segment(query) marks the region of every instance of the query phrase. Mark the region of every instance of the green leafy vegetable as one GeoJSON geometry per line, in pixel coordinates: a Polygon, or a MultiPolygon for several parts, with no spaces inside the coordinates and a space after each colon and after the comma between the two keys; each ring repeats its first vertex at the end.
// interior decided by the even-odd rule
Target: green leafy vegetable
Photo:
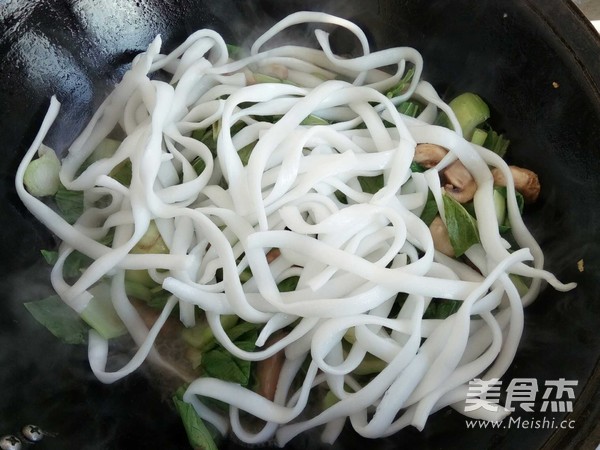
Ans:
{"type": "MultiPolygon", "coordinates": [[[[241,359],[234,356],[221,346],[218,347],[205,353],[202,357],[201,366],[204,371],[208,376],[235,383],[245,386],[248,385],[250,378],[251,361],[241,359]]],[[[247,351],[253,351],[255,347],[254,341],[239,341],[234,343],[241,349],[247,351]]]]}
{"type": "Polygon", "coordinates": [[[133,283],[137,283],[152,289],[160,285],[157,282],[153,280],[148,271],[143,269],[139,270],[125,270],[125,280],[133,283]]]}
{"type": "MultiPolygon", "coordinates": [[[[247,386],[250,380],[251,372],[251,361],[241,359],[234,356],[222,346],[219,345],[213,349],[204,353],[201,360],[201,367],[207,375],[213,377],[226,381],[237,383],[243,386],[247,386]]],[[[257,325],[246,322],[242,322],[228,330],[228,335],[235,345],[241,349],[247,351],[253,351],[258,334],[257,325]]]]}
{"type": "Polygon", "coordinates": [[[251,269],[248,267],[247,267],[240,273],[239,277],[241,282],[244,283],[250,280],[253,276],[251,269]]]}
{"type": "Polygon", "coordinates": [[[427,170],[425,167],[418,163],[413,161],[411,164],[410,169],[413,172],[418,173],[422,173],[426,171],[427,170]]]}
{"type": "Polygon", "coordinates": [[[49,250],[41,250],[41,253],[44,259],[49,265],[53,265],[57,262],[58,258],[58,253],[57,251],[49,250]]]}
{"type": "Polygon", "coordinates": [[[55,294],[45,299],[23,304],[26,308],[36,320],[45,327],[56,337],[68,344],[86,344],[89,326],[80,318],[78,314],[63,302],[60,297],[55,294]]]}
{"type": "Polygon", "coordinates": [[[354,374],[359,375],[367,375],[379,373],[388,365],[387,362],[369,353],[367,353],[361,362],[353,371],[354,374]]]}
{"type": "Polygon", "coordinates": [[[479,242],[479,236],[475,218],[458,202],[448,195],[443,195],[443,201],[445,212],[446,226],[448,230],[449,238],[456,257],[460,256],[473,245],[479,242]]]}
{"type": "Polygon", "coordinates": [[[281,292],[290,292],[295,290],[297,286],[299,280],[299,276],[294,276],[285,279],[278,283],[278,290],[281,292]]]}
{"type": "Polygon", "coordinates": [[[336,190],[334,193],[335,196],[338,201],[343,204],[348,204],[348,199],[346,195],[341,191],[340,190],[336,190]]]}
{"type": "Polygon", "coordinates": [[[148,302],[152,300],[153,293],[152,293],[151,289],[141,283],[136,282],[127,280],[125,280],[125,289],[128,296],[134,298],[148,302]]]}
{"type": "Polygon", "coordinates": [[[461,301],[445,299],[432,299],[423,315],[423,319],[444,319],[457,312],[462,304],[461,301]]]}
{"type": "Polygon", "coordinates": [[[88,167],[92,163],[101,159],[108,158],[112,157],[121,144],[121,141],[110,138],[104,138],[98,145],[94,150],[90,156],[85,162],[84,167],[88,167]]]}
{"type": "Polygon", "coordinates": [[[173,397],[174,405],[180,416],[190,444],[196,450],[219,450],[215,442],[215,438],[199,416],[192,405],[183,401],[183,396],[184,388],[180,388],[173,397]]]}
{"type": "Polygon", "coordinates": [[[130,159],[126,159],[113,168],[109,175],[114,179],[120,183],[125,186],[130,186],[132,177],[132,164],[130,159]]]}
{"type": "MultiPolygon", "coordinates": [[[[151,289],[151,297],[146,303],[148,306],[162,310],[165,306],[172,294],[164,289],[160,286],[151,289]]],[[[173,310],[176,311],[178,308],[177,304],[173,310]]]]}
{"type": "Polygon", "coordinates": [[[226,44],[226,45],[228,52],[230,58],[235,60],[240,59],[245,56],[245,50],[241,47],[237,45],[230,44],[226,44]]]}
{"type": "Polygon", "coordinates": [[[322,118],[312,114],[309,114],[301,123],[301,125],[313,126],[320,125],[328,125],[331,123],[330,122],[322,118]]]}
{"type": "MultiPolygon", "coordinates": [[[[88,266],[93,261],[89,257],[78,251],[74,251],[68,255],[63,266],[63,276],[66,278],[77,278],[81,273],[82,269],[88,266]]],[[[47,263],[52,265],[56,264],[58,257],[58,252],[53,250],[42,250],[41,253],[47,263]]]]}
{"type": "Polygon", "coordinates": [[[428,197],[426,203],[422,212],[420,218],[428,227],[433,221],[438,214],[438,209],[437,204],[433,195],[430,190],[428,193],[428,197]]]}
{"type": "Polygon", "coordinates": [[[257,335],[258,325],[253,323],[243,321],[233,326],[227,330],[227,334],[231,340],[235,342],[237,340],[252,341],[252,342],[256,341],[257,335]]]}
{"type": "Polygon", "coordinates": [[[238,150],[238,155],[243,165],[243,166],[247,166],[249,159],[254,148],[254,144],[250,144],[238,150]]]}
{"type": "MultiPolygon", "coordinates": [[[[529,285],[525,280],[524,278],[516,274],[509,274],[509,277],[517,289],[518,292],[520,296],[523,296],[528,293],[529,289],[529,285]]],[[[530,278],[529,281],[531,281],[530,278]]]]}
{"type": "Polygon", "coordinates": [[[374,194],[378,192],[384,185],[384,178],[382,173],[380,175],[368,177],[364,176],[359,176],[358,180],[363,191],[370,194],[374,194]]]}
{"type": "Polygon", "coordinates": [[[206,166],[206,164],[203,158],[199,157],[198,157],[192,162],[192,166],[196,173],[199,175],[205,170],[206,166]]]}
{"type": "Polygon", "coordinates": [[[73,224],[82,214],[84,210],[83,191],[68,190],[61,184],[58,188],[54,197],[57,207],[61,215],[68,223],[73,224]]]}
{"type": "Polygon", "coordinates": [[[323,396],[322,405],[322,409],[324,410],[329,408],[336,404],[339,400],[331,390],[328,390],[324,397],[323,396]]]}

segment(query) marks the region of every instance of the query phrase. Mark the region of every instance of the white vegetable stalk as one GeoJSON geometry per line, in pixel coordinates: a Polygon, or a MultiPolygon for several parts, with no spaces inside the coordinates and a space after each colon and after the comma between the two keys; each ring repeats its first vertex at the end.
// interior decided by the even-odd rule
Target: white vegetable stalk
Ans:
{"type": "Polygon", "coordinates": [[[25,171],[23,181],[25,186],[31,195],[38,197],[50,196],[56,193],[60,185],[59,173],[61,166],[60,162],[54,150],[41,143],[38,152],[39,157],[29,163],[25,171]]]}

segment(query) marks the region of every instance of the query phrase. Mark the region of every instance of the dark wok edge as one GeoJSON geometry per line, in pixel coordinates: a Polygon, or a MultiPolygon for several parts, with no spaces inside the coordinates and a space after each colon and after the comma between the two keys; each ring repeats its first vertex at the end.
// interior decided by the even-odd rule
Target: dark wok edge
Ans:
{"type": "MultiPolygon", "coordinates": [[[[562,0],[577,20],[569,21],[562,21],[560,16],[553,14],[555,7],[553,2],[537,2],[530,0],[526,0],[527,7],[543,21],[557,38],[561,41],[577,65],[582,71],[596,98],[596,102],[600,102],[600,56],[597,49],[600,44],[600,35],[578,7],[571,0],[562,0]],[[583,30],[589,39],[584,43],[579,39],[583,30]],[[588,25],[574,29],[578,22],[586,23],[588,25]]],[[[591,376],[574,405],[574,410],[565,419],[570,420],[575,420],[578,426],[573,429],[566,428],[558,430],[549,437],[540,450],[571,449],[595,449],[600,439],[600,358],[596,362],[591,376]]]]}

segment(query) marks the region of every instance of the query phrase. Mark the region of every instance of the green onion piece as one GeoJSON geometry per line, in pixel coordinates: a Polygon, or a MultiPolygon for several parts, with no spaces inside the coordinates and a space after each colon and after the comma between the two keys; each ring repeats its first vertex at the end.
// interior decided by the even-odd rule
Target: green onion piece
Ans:
{"type": "Polygon", "coordinates": [[[61,166],[60,162],[54,151],[50,148],[42,144],[38,150],[39,158],[31,161],[25,171],[23,181],[24,185],[31,195],[38,197],[50,196],[56,193],[60,185],[59,174],[61,166]]]}
{"type": "Polygon", "coordinates": [[[405,74],[398,84],[388,91],[386,94],[388,98],[392,98],[400,96],[405,93],[406,93],[411,83],[415,73],[414,67],[411,67],[405,74]]]}
{"type": "Polygon", "coordinates": [[[504,157],[508,148],[510,141],[503,135],[498,133],[493,130],[490,130],[484,143],[483,146],[491,150],[500,156],[504,157]]]}
{"type": "Polygon", "coordinates": [[[422,112],[423,108],[422,104],[414,100],[408,100],[401,103],[397,106],[397,110],[402,114],[411,117],[415,118],[422,112]]]}
{"type": "Polygon", "coordinates": [[[480,128],[475,128],[471,141],[474,144],[478,145],[483,146],[487,138],[488,134],[489,133],[480,128]]]}

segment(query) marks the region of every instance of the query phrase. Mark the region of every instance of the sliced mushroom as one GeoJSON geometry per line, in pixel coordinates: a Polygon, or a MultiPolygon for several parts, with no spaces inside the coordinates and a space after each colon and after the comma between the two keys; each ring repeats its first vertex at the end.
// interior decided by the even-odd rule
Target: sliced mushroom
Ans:
{"type": "Polygon", "coordinates": [[[447,193],[460,203],[466,203],[472,200],[477,190],[477,185],[471,174],[461,162],[457,160],[449,166],[442,172],[444,188],[447,193]]]}
{"type": "MultiPolygon", "coordinates": [[[[477,189],[477,185],[469,172],[460,161],[455,161],[442,172],[442,182],[447,193],[461,203],[466,203],[472,199],[477,189]]],[[[445,148],[435,144],[421,143],[416,146],[415,153],[413,160],[417,163],[426,168],[431,168],[440,162],[449,151],[445,148]]]]}
{"type": "Polygon", "coordinates": [[[432,167],[439,163],[443,157],[447,154],[448,150],[441,146],[435,144],[421,143],[416,145],[413,161],[428,169],[432,167]]]}
{"type": "Polygon", "coordinates": [[[279,257],[281,254],[281,252],[279,248],[272,248],[272,249],[268,251],[266,255],[267,263],[269,264],[279,257]]]}
{"type": "MultiPolygon", "coordinates": [[[[256,375],[259,387],[258,389],[258,393],[269,400],[273,401],[275,394],[280,374],[285,358],[285,351],[282,349],[273,355],[263,360],[257,361],[256,371],[256,375]]],[[[266,345],[269,346],[274,344],[284,337],[286,333],[278,333],[267,340],[266,345]]]]}
{"type": "MultiPolygon", "coordinates": [[[[515,189],[523,195],[524,199],[528,204],[536,201],[539,195],[541,188],[537,174],[530,170],[516,166],[509,166],[513,179],[515,189]]],[[[501,186],[506,186],[506,178],[500,169],[494,168],[492,172],[495,184],[501,186]]]]}
{"type": "Polygon", "coordinates": [[[450,241],[449,235],[446,226],[440,216],[436,216],[436,218],[432,222],[429,227],[432,237],[435,249],[446,255],[450,257],[454,257],[455,253],[450,241]]]}

